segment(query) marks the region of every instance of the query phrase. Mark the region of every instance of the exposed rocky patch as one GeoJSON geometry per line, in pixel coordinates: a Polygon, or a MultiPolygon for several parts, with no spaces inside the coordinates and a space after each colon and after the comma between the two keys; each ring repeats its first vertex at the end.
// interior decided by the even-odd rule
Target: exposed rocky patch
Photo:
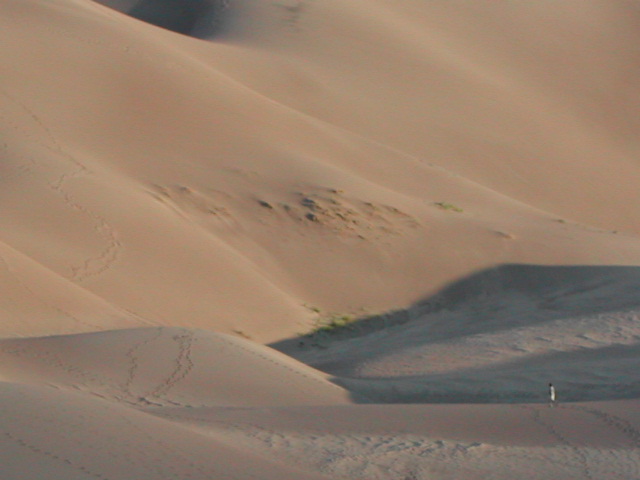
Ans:
{"type": "Polygon", "coordinates": [[[297,223],[315,226],[339,235],[363,239],[377,239],[390,235],[400,235],[404,232],[418,227],[419,223],[417,219],[393,206],[348,197],[343,191],[331,188],[310,191],[296,192],[296,202],[281,202],[276,204],[259,198],[258,204],[262,207],[275,213],[280,212],[297,223]]]}

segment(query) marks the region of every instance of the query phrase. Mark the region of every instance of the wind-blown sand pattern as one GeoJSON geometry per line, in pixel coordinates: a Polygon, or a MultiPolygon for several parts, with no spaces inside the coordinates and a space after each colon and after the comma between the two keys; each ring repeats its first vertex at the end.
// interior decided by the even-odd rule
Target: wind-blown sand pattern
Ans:
{"type": "Polygon", "coordinates": [[[0,408],[0,478],[10,480],[322,479],[410,480],[479,479],[640,479],[640,326],[639,79],[640,3],[620,0],[545,0],[530,2],[451,0],[0,0],[0,408]],[[547,383],[555,386],[559,402],[548,404],[547,383]]]}

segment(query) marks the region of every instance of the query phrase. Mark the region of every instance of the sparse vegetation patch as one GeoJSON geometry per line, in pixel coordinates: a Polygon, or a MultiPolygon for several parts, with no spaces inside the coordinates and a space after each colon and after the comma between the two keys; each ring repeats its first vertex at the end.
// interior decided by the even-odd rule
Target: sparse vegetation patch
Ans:
{"type": "Polygon", "coordinates": [[[332,314],[327,317],[322,317],[318,319],[311,334],[322,332],[332,333],[346,328],[351,329],[353,324],[356,320],[355,316],[348,314],[332,314]]]}
{"type": "Polygon", "coordinates": [[[465,210],[453,204],[446,202],[435,202],[434,204],[438,207],[444,210],[451,211],[459,213],[461,213],[465,210]]]}
{"type": "MultiPolygon", "coordinates": [[[[311,341],[310,346],[321,347],[326,347],[325,342],[329,340],[329,337],[346,331],[352,331],[355,327],[355,323],[360,319],[356,315],[348,313],[323,313],[320,308],[304,304],[304,306],[316,315],[311,330],[305,333],[301,333],[300,337],[311,341]]],[[[301,346],[306,342],[302,339],[301,346]]]]}

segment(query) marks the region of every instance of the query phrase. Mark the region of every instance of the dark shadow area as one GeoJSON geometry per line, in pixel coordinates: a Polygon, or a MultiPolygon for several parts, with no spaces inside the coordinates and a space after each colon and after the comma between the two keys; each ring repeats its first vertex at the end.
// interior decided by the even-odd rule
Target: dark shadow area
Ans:
{"type": "Polygon", "coordinates": [[[405,404],[430,403],[466,404],[471,403],[548,403],[546,379],[553,379],[558,393],[558,404],[565,402],[605,401],[640,398],[640,374],[636,373],[640,354],[640,343],[632,345],[616,345],[593,349],[568,352],[557,352],[502,363],[494,366],[460,370],[449,373],[399,377],[364,379],[336,377],[331,381],[352,392],[352,399],[357,403],[401,403],[405,404]],[[616,382],[606,381],[615,376],[616,382]],[[563,376],[560,381],[554,379],[559,375],[563,376]],[[607,363],[606,367],[601,366],[603,361],[607,363]],[[529,366],[535,362],[535,369],[529,366]]]}
{"type": "Polygon", "coordinates": [[[640,267],[630,266],[549,266],[507,264],[479,272],[449,285],[436,294],[417,302],[409,308],[361,318],[345,326],[280,341],[268,345],[295,358],[298,351],[310,348],[326,348],[332,343],[365,336],[383,330],[416,321],[432,326],[431,319],[440,313],[464,310],[471,317],[469,321],[459,323],[442,328],[432,328],[432,333],[427,341],[434,342],[447,338],[467,336],[480,333],[490,333],[506,327],[504,322],[491,322],[498,312],[510,310],[512,304],[518,304],[514,310],[525,314],[513,319],[508,328],[523,324],[550,321],[564,317],[568,313],[598,313],[640,306],[640,267]],[[584,303],[579,302],[582,295],[589,296],[589,301],[584,303]],[[521,312],[524,301],[529,305],[527,311],[521,312]]]}
{"type": "Polygon", "coordinates": [[[134,18],[165,29],[199,38],[209,38],[216,35],[222,27],[224,19],[230,0],[130,0],[119,2],[112,0],[98,0],[98,2],[127,14],[134,18]]]}
{"type": "Polygon", "coordinates": [[[134,7],[127,12],[132,17],[175,32],[200,38],[214,35],[221,25],[223,12],[226,8],[227,1],[221,0],[140,0],[134,7]]]}
{"type": "Polygon", "coordinates": [[[640,338],[623,339],[627,344],[575,351],[560,351],[539,356],[529,356],[472,370],[454,370],[446,373],[421,375],[414,377],[360,378],[359,366],[367,362],[376,362],[405,349],[418,348],[449,341],[463,341],[474,336],[533,327],[567,319],[628,314],[635,318],[640,310],[640,266],[549,266],[508,264],[479,272],[449,285],[436,294],[419,301],[407,309],[359,319],[343,326],[319,331],[274,343],[271,347],[336,377],[335,382],[378,403],[437,403],[536,402],[545,401],[545,382],[555,379],[576,377],[562,386],[565,401],[617,399],[640,397],[640,376],[629,376],[630,365],[640,358],[640,348],[634,345],[640,338]],[[600,372],[600,376],[589,377],[591,371],[600,372]],[[614,366],[619,364],[619,382],[614,366]]]}

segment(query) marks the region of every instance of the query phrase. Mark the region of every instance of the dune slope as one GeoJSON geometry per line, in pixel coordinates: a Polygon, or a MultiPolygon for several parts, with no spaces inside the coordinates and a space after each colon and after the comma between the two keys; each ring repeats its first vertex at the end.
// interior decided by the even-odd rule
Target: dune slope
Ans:
{"type": "Polygon", "coordinates": [[[326,478],[265,460],[183,428],[173,423],[101,400],[64,391],[56,391],[50,388],[27,386],[1,382],[0,387],[0,402],[3,412],[0,421],[2,432],[1,441],[2,474],[5,479],[34,478],[64,479],[116,478],[123,479],[211,478],[247,479],[252,478],[269,479],[288,478],[315,479],[326,478]]]}
{"type": "Polygon", "coordinates": [[[573,0],[528,2],[445,0],[0,0],[0,478],[11,480],[319,479],[383,480],[640,478],[640,383],[637,377],[640,330],[640,204],[636,200],[640,170],[638,137],[640,9],[636,0],[573,0]],[[547,404],[547,382],[556,384],[559,403],[547,404]]]}
{"type": "MultiPolygon", "coordinates": [[[[606,56],[600,48],[585,58],[594,21],[613,26],[595,32],[605,38],[614,26],[620,31],[605,44],[613,50],[633,40],[626,2],[591,2],[593,13],[567,20],[576,5],[568,1],[548,18],[540,7],[522,4],[478,10],[472,2],[326,2],[279,3],[238,0],[225,9],[225,26],[209,42],[167,30],[126,15],[136,6],[121,2],[100,4],[85,0],[31,1],[2,1],[3,62],[9,65],[1,84],[3,144],[2,241],[67,283],[70,296],[101,298],[103,329],[114,326],[106,304],[121,312],[120,324],[138,323],[239,330],[259,341],[277,340],[311,328],[313,312],[375,312],[404,307],[473,272],[498,263],[633,265],[638,264],[637,205],[629,202],[640,167],[632,158],[633,145],[617,126],[626,118],[617,99],[610,100],[611,115],[585,114],[588,84],[631,95],[630,87],[616,90],[614,79],[589,76],[596,71],[609,71],[632,54],[618,48],[620,58],[606,56]],[[561,31],[572,38],[555,57],[538,54],[540,37],[561,31]],[[573,94],[542,74],[568,62],[573,66],[573,94]],[[500,39],[525,21],[539,22],[541,31],[520,30],[514,45],[500,39]],[[523,66],[518,51],[536,60],[523,66]],[[463,29],[474,15],[474,28],[463,29]]],[[[6,328],[6,334],[71,333],[87,329],[59,318],[54,308],[77,314],[61,301],[47,311],[32,309],[33,326],[6,328]]],[[[24,288],[13,302],[27,313],[34,297],[24,288]]],[[[20,266],[2,276],[25,278],[20,266]]]]}
{"type": "Polygon", "coordinates": [[[149,479],[180,478],[221,478],[244,479],[299,478],[444,479],[463,474],[471,480],[491,477],[506,480],[515,474],[533,478],[633,478],[640,467],[640,403],[636,400],[572,403],[562,402],[558,405],[512,403],[487,405],[355,405],[341,388],[329,383],[326,376],[269,349],[224,335],[184,329],[144,329],[1,341],[0,436],[3,478],[83,479],[98,478],[149,479]]]}
{"type": "Polygon", "coordinates": [[[327,380],[326,376],[275,351],[235,337],[203,331],[172,328],[147,328],[132,330],[115,330],[100,333],[0,341],[4,380],[52,385],[60,388],[78,390],[86,393],[135,406],[155,405],[210,406],[251,406],[343,403],[348,401],[349,394],[327,380]]]}

